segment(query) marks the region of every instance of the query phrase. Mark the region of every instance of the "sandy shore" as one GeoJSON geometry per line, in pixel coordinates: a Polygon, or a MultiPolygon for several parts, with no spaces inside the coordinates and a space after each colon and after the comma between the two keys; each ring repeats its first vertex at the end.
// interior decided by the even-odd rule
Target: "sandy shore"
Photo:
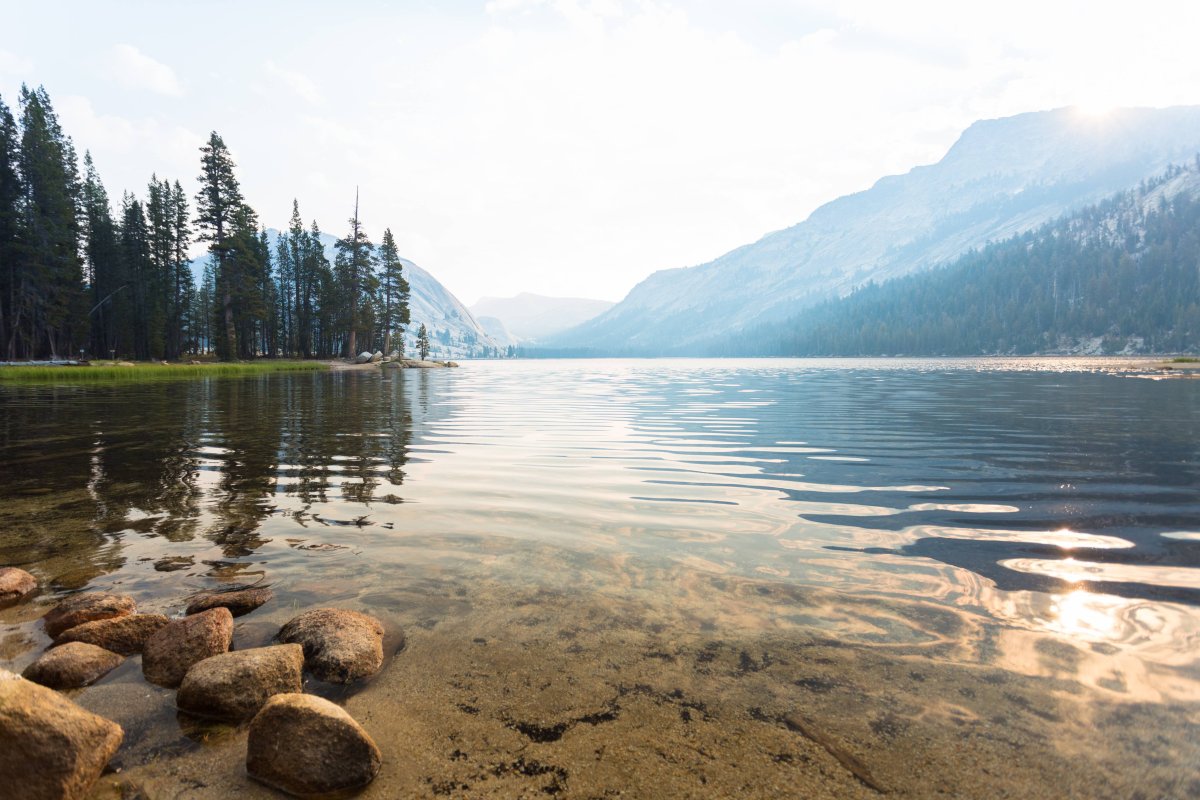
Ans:
{"type": "MultiPolygon", "coordinates": [[[[892,607],[822,594],[763,595],[767,584],[746,584],[746,601],[704,618],[669,596],[649,604],[621,593],[506,586],[488,581],[440,585],[433,577],[419,586],[360,598],[371,603],[343,603],[380,615],[393,632],[403,626],[408,640],[377,677],[349,695],[331,687],[308,687],[344,704],[377,741],[386,758],[381,774],[360,797],[563,798],[624,797],[718,798],[1021,797],[1189,797],[1198,791],[1200,704],[1148,704],[1086,687],[1072,677],[1085,653],[1049,638],[1033,643],[1041,675],[1020,674],[991,664],[975,632],[961,629],[955,616],[928,606],[892,607]],[[897,614],[928,633],[923,643],[871,646],[786,626],[743,628],[744,612],[774,604],[798,609],[844,603],[883,620],[897,614]]],[[[204,723],[173,711],[170,694],[144,685],[131,661],[124,673],[80,698],[84,705],[125,724],[127,741],[114,764],[120,771],[102,779],[93,797],[275,798],[245,775],[246,728],[204,723]],[[146,724],[147,707],[165,707],[146,724]]],[[[265,645],[292,608],[239,621],[234,647],[265,645]]]]}

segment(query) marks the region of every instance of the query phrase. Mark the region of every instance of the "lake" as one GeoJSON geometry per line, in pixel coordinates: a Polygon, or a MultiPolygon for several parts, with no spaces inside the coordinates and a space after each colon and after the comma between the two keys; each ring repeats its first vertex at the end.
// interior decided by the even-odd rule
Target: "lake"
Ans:
{"type": "MultiPolygon", "coordinates": [[[[47,588],[34,604],[0,610],[0,665],[19,672],[49,643],[36,620],[62,595],[89,588],[131,594],[142,610],[179,615],[189,596],[209,588],[270,584],[277,599],[237,622],[234,648],[264,645],[300,610],[329,605],[374,613],[389,627],[389,659],[382,674],[350,691],[315,684],[311,689],[343,703],[384,749],[385,769],[363,796],[830,796],[1040,796],[1189,797],[1200,792],[1200,380],[1157,380],[1116,371],[1114,359],[468,361],[460,369],[321,373],[108,386],[0,386],[0,563],[31,570],[47,588]]],[[[244,776],[245,730],[177,715],[172,693],[143,683],[136,657],[74,699],[126,727],[126,742],[96,796],[273,796],[244,776]]]]}

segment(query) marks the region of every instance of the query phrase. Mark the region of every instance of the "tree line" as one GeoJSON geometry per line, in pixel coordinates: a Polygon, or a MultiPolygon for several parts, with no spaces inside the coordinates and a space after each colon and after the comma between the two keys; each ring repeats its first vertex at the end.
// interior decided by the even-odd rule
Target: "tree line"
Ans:
{"type": "Polygon", "coordinates": [[[405,326],[409,325],[409,288],[391,229],[385,230],[378,248],[368,238],[360,219],[357,197],[347,234],[337,242],[333,262],[327,258],[316,221],[305,225],[295,200],[288,229],[272,241],[243,196],[230,149],[215,131],[200,149],[200,188],[191,201],[181,183],[152,175],[142,198],[126,191],[115,210],[89,152],[83,153],[82,170],[73,142],[62,129],[45,88],[21,87],[16,115],[0,96],[0,359],[59,358],[83,354],[142,359],[176,359],[189,355],[214,354],[225,361],[258,357],[328,357],[355,354],[360,348],[403,352],[405,326]],[[197,242],[207,243],[207,262],[198,285],[188,255],[197,242]]]}
{"type": "Polygon", "coordinates": [[[862,287],[845,298],[829,301],[783,322],[750,328],[712,346],[707,354],[809,356],[1033,354],[1070,351],[1097,344],[1102,352],[1188,352],[1200,349],[1200,155],[1194,163],[1175,167],[1135,188],[1032,231],[966,254],[946,267],[862,287]]]}

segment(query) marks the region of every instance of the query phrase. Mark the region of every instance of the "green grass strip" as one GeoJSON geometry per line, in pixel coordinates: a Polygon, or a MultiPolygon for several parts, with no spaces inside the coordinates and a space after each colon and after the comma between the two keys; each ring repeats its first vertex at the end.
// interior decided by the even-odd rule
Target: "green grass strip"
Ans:
{"type": "Polygon", "coordinates": [[[283,361],[264,360],[242,363],[163,364],[159,363],[142,363],[129,366],[112,365],[64,366],[0,366],[0,383],[81,383],[138,382],[168,379],[250,376],[285,372],[318,371],[327,369],[327,364],[311,361],[283,361]]]}

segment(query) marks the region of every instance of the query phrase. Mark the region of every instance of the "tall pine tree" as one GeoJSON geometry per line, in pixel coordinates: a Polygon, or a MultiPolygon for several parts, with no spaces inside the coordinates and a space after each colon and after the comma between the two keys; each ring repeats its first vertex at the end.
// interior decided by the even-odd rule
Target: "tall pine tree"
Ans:
{"type": "Polygon", "coordinates": [[[379,250],[380,276],[380,290],[382,305],[382,319],[384,352],[392,352],[394,332],[400,341],[399,351],[403,353],[403,327],[410,322],[409,305],[409,285],[403,273],[403,264],[399,257],[397,247],[391,231],[389,227],[384,232],[379,250]]]}
{"type": "Polygon", "coordinates": [[[235,164],[229,151],[222,138],[213,130],[207,143],[201,147],[201,190],[197,196],[196,223],[199,233],[198,240],[210,242],[209,252],[215,264],[216,302],[219,306],[220,322],[216,344],[218,356],[224,360],[235,360],[238,354],[237,330],[234,312],[234,297],[240,287],[241,282],[231,255],[234,245],[233,239],[239,219],[245,216],[245,208],[239,184],[234,173],[235,164]]]}

